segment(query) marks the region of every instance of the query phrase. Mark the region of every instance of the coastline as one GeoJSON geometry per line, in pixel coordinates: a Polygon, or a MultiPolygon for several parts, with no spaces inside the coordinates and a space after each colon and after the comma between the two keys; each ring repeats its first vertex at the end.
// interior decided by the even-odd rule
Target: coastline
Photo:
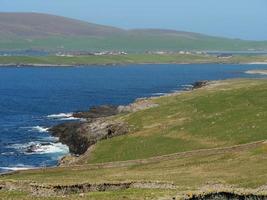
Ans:
{"type": "MultiPolygon", "coordinates": [[[[172,178],[160,179],[156,178],[156,181],[148,175],[145,175],[149,178],[143,180],[143,177],[138,178],[138,174],[136,174],[136,168],[141,170],[145,173],[155,169],[152,176],[159,176],[155,172],[163,166],[168,166],[168,171],[161,173],[166,177],[170,169],[172,173],[176,172],[179,176],[185,171],[190,170],[187,163],[191,163],[197,159],[203,160],[204,164],[203,169],[206,167],[207,157],[212,164],[207,166],[215,166],[214,169],[221,166],[220,164],[222,157],[226,159],[231,155],[235,156],[246,162],[246,156],[267,146],[265,139],[253,142],[231,146],[216,147],[166,154],[144,158],[118,161],[112,162],[88,163],[84,162],[83,157],[90,155],[90,149],[94,150],[94,146],[86,151],[86,153],[78,157],[66,158],[71,163],[63,163],[63,165],[51,167],[46,169],[42,168],[30,170],[23,172],[17,171],[4,174],[0,174],[3,191],[11,189],[26,191],[37,196],[52,197],[74,195],[86,195],[93,192],[104,192],[101,189],[91,190],[91,188],[102,188],[106,185],[105,190],[109,191],[108,187],[113,188],[116,186],[120,187],[118,191],[123,191],[126,183],[128,189],[138,185],[138,189],[162,189],[166,190],[169,189],[173,190],[176,196],[180,195],[186,195],[176,199],[208,199],[225,197],[222,199],[233,198],[253,198],[266,199],[266,185],[261,185],[254,187],[243,187],[238,184],[230,184],[228,180],[213,180],[212,176],[205,178],[204,184],[198,184],[196,188],[190,187],[190,191],[181,189],[183,182],[171,182],[172,178]],[[54,180],[54,178],[69,172],[67,179],[79,173],[79,177],[69,182],[54,180]],[[219,164],[213,163],[211,158],[219,159],[219,164]],[[96,171],[101,180],[94,178],[96,171]],[[133,175],[126,170],[131,170],[137,175],[133,175]],[[122,180],[122,177],[127,174],[126,178],[122,180]],[[117,178],[111,179],[115,174],[117,178]],[[42,178],[48,176],[44,181],[42,178]],[[178,173],[179,169],[182,173],[178,173]],[[102,179],[102,172],[104,177],[102,179]],[[86,176],[85,178],[79,178],[86,176]]],[[[203,87],[203,91],[216,89],[223,90],[231,85],[232,82],[218,80],[209,82],[201,81],[194,84],[196,90],[203,87]]],[[[185,95],[190,94],[191,91],[177,91],[155,97],[156,96],[138,99],[134,102],[143,102],[147,100],[186,93],[185,95]]],[[[92,121],[96,120],[100,116],[95,116],[96,112],[84,112],[73,113],[76,116],[81,116],[94,114],[95,118],[92,121]]],[[[253,158],[258,158],[262,160],[263,153],[259,154],[253,154],[253,158]]],[[[106,120],[112,120],[114,115],[107,117],[102,117],[106,120]]],[[[121,108],[133,108],[131,103],[127,106],[121,108]]],[[[193,171],[197,165],[193,164],[193,171]]],[[[236,86],[239,88],[239,81],[236,86]]],[[[195,93],[202,92],[202,89],[195,93]]],[[[238,166],[234,169],[239,170],[238,166]]],[[[260,170],[257,174],[261,175],[260,170]]],[[[252,160],[249,164],[254,163],[252,160]]],[[[241,163],[239,159],[237,163],[241,163]]],[[[93,110],[96,111],[97,107],[93,110]]],[[[253,179],[253,176],[249,178],[253,179]]]]}
{"type": "Polygon", "coordinates": [[[16,68],[31,67],[88,67],[95,66],[99,67],[116,66],[121,66],[140,65],[165,65],[170,64],[179,65],[183,65],[198,64],[202,65],[209,64],[218,64],[225,65],[229,64],[234,65],[243,65],[241,64],[248,65],[267,65],[267,62],[252,62],[254,63],[248,62],[170,62],[158,63],[148,62],[132,63],[128,63],[124,62],[126,63],[105,63],[101,64],[97,63],[79,64],[44,64],[40,63],[36,64],[34,63],[24,64],[12,63],[8,63],[6,64],[0,63],[0,68],[3,67],[12,67],[16,68]]]}
{"type": "MultiPolygon", "coordinates": [[[[192,87],[188,87],[188,90],[175,91],[155,96],[148,97],[144,98],[138,98],[132,103],[128,105],[124,106],[105,106],[94,107],[88,111],[77,112],[72,114],[72,117],[83,120],[76,122],[68,122],[59,124],[49,129],[49,131],[52,136],[59,138],[59,142],[70,147],[71,145],[76,146],[71,149],[79,148],[80,143],[73,145],[71,140],[66,139],[66,135],[69,135],[69,132],[74,132],[74,137],[77,136],[77,140],[83,140],[84,138],[82,132],[78,132],[82,129],[89,131],[94,130],[93,134],[94,136],[96,131],[101,136],[93,138],[93,143],[89,140],[82,144],[83,149],[80,153],[76,150],[72,151],[61,159],[59,159],[58,164],[60,165],[65,164],[65,158],[78,158],[83,155],[89,151],[91,147],[101,140],[106,139],[120,135],[128,133],[126,129],[128,128],[127,125],[119,121],[110,120],[113,117],[122,114],[135,112],[141,110],[147,109],[158,105],[147,103],[152,99],[156,99],[165,96],[169,96],[178,95],[185,92],[189,92],[192,90],[201,88],[210,85],[215,85],[220,81],[199,81],[194,83],[193,83],[192,87]],[[96,125],[100,127],[100,129],[95,129],[96,125]],[[118,130],[121,131],[120,129],[124,129],[123,131],[118,133],[118,130]],[[62,135],[61,131],[67,131],[62,135]],[[113,131],[111,135],[109,135],[109,131],[113,131]],[[101,109],[104,107],[106,109],[101,109]],[[79,135],[81,133],[81,138],[79,135]]],[[[15,169],[14,171],[4,172],[1,174],[11,173],[16,172],[15,169]]],[[[23,170],[16,170],[21,171],[23,170]]],[[[70,161],[73,162],[73,160],[70,161]]]]}
{"type": "Polygon", "coordinates": [[[160,55],[156,54],[127,54],[129,55],[89,56],[76,56],[70,57],[48,56],[0,56],[0,67],[3,66],[25,67],[29,66],[34,67],[66,67],[89,66],[93,65],[98,66],[128,65],[137,64],[202,64],[263,64],[261,65],[267,64],[267,55],[234,55],[230,57],[223,57],[211,55],[203,55],[191,54],[187,55],[179,54],[164,54],[160,55]]]}
{"type": "Polygon", "coordinates": [[[134,102],[127,105],[111,106],[113,105],[104,105],[90,108],[88,111],[84,111],[75,113],[71,116],[84,120],[77,122],[68,122],[56,125],[48,130],[52,136],[59,138],[59,142],[69,147],[70,153],[58,161],[58,166],[66,166],[77,163],[85,154],[90,154],[90,152],[94,147],[97,142],[122,135],[125,135],[129,133],[129,128],[128,124],[123,121],[113,118],[122,114],[128,114],[158,106],[158,104],[153,103],[149,100],[160,98],[166,96],[172,96],[209,86],[213,85],[218,84],[218,81],[197,81],[184,90],[176,91],[164,94],[158,96],[154,96],[143,98],[137,98],[134,102]]]}
{"type": "MultiPolygon", "coordinates": [[[[166,96],[172,96],[198,89],[204,87],[213,85],[218,83],[218,81],[198,81],[189,86],[184,90],[175,91],[156,96],[152,96],[143,98],[138,98],[130,104],[126,105],[112,106],[114,105],[104,105],[93,107],[86,111],[75,112],[70,116],[81,120],[75,121],[61,123],[50,128],[49,128],[48,132],[52,135],[51,136],[59,138],[58,142],[69,147],[71,152],[58,160],[58,164],[55,166],[45,168],[50,168],[65,167],[77,163],[85,155],[89,154],[94,147],[97,142],[114,137],[121,135],[128,134],[128,125],[118,120],[113,120],[112,118],[118,115],[131,113],[159,106],[150,102],[150,100],[160,98],[166,96]],[[79,130],[92,131],[94,132],[87,132],[87,134],[91,134],[90,137],[93,136],[92,140],[88,140],[84,137],[84,133],[79,130]],[[70,134],[69,138],[65,137],[70,134]],[[84,139],[86,141],[84,144],[84,139]],[[109,132],[112,131],[112,134],[109,132]],[[88,126],[90,127],[88,130],[88,126]]],[[[34,167],[36,168],[23,169],[19,169],[0,173],[0,177],[6,175],[15,174],[21,171],[28,171],[33,170],[42,169],[42,167],[34,167]]]]}
{"type": "Polygon", "coordinates": [[[1,64],[0,62],[0,67],[14,67],[18,68],[19,67],[75,67],[72,65],[56,64],[19,64],[15,63],[1,64]]]}

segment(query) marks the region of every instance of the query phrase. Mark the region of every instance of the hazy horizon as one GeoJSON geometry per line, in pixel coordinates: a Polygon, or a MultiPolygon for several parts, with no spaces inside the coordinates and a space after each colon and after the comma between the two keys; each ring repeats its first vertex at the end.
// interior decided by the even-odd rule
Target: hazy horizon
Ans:
{"type": "Polygon", "coordinates": [[[148,28],[171,29],[181,31],[195,32],[208,35],[251,40],[267,40],[267,21],[262,19],[267,19],[267,1],[263,0],[257,0],[253,1],[247,0],[235,0],[234,2],[229,0],[222,1],[206,0],[199,1],[191,0],[181,0],[177,1],[173,0],[160,1],[156,2],[149,0],[144,1],[138,0],[131,2],[126,2],[122,0],[117,0],[116,2],[112,2],[105,0],[96,0],[89,2],[85,0],[77,0],[74,2],[67,0],[56,1],[52,0],[30,0],[26,1],[16,0],[2,0],[0,12],[30,12],[52,14],[81,20],[93,23],[118,27],[125,29],[148,28]]]}

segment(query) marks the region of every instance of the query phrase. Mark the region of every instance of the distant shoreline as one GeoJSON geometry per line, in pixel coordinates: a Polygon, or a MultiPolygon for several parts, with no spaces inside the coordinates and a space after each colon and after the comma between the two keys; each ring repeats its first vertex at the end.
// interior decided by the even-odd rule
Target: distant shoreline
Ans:
{"type": "Polygon", "coordinates": [[[16,63],[2,64],[0,62],[0,67],[17,67],[15,68],[24,67],[75,67],[75,65],[71,65],[57,64],[14,64],[16,63]]]}
{"type": "Polygon", "coordinates": [[[239,63],[231,62],[233,63],[221,62],[208,62],[204,63],[200,62],[198,63],[194,62],[188,63],[181,63],[177,62],[177,63],[172,62],[166,63],[124,63],[98,64],[75,64],[71,65],[63,64],[23,64],[16,64],[12,63],[6,64],[1,64],[0,62],[0,68],[3,67],[12,67],[16,68],[31,67],[86,67],[97,66],[101,67],[106,66],[119,66],[126,65],[124,66],[137,65],[165,65],[169,64],[178,65],[183,65],[198,64],[202,65],[209,64],[218,64],[225,65],[229,64],[236,65],[243,65],[241,64],[248,65],[267,65],[267,63],[262,62],[261,64],[260,62],[254,63],[239,63]]]}
{"type": "Polygon", "coordinates": [[[75,56],[71,57],[49,56],[0,56],[0,67],[12,67],[10,66],[19,67],[66,67],[89,66],[93,65],[98,66],[112,66],[117,65],[150,64],[253,64],[257,65],[258,64],[267,65],[267,56],[263,56],[247,55],[237,56],[221,57],[210,55],[202,55],[192,54],[188,55],[180,54],[130,54],[126,55],[114,55],[92,56],[75,56]]]}

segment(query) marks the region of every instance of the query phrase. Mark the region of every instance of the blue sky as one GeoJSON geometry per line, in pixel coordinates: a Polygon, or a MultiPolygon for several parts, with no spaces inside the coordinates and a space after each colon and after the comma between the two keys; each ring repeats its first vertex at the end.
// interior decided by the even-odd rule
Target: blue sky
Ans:
{"type": "Polygon", "coordinates": [[[110,25],[128,29],[133,28],[163,28],[197,32],[214,35],[254,40],[267,40],[267,0],[1,0],[0,12],[37,12],[48,13],[70,17],[101,24],[110,25]]]}

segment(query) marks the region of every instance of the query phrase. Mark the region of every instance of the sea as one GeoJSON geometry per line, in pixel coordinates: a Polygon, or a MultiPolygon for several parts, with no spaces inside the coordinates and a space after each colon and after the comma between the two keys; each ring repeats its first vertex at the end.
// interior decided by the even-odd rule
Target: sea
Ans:
{"type": "Polygon", "coordinates": [[[58,138],[52,137],[48,131],[49,127],[65,122],[79,120],[72,117],[72,112],[88,110],[90,107],[100,105],[126,105],[141,97],[159,96],[168,93],[185,90],[191,87],[194,82],[202,80],[220,80],[236,78],[267,78],[263,75],[258,75],[246,74],[245,71],[255,69],[267,69],[267,65],[236,65],[214,64],[189,64],[185,65],[171,64],[149,64],[151,65],[87,66],[63,67],[18,67],[16,66],[0,67],[0,173],[11,171],[35,168],[56,166],[60,158],[69,153],[68,147],[58,142],[58,138]]]}

